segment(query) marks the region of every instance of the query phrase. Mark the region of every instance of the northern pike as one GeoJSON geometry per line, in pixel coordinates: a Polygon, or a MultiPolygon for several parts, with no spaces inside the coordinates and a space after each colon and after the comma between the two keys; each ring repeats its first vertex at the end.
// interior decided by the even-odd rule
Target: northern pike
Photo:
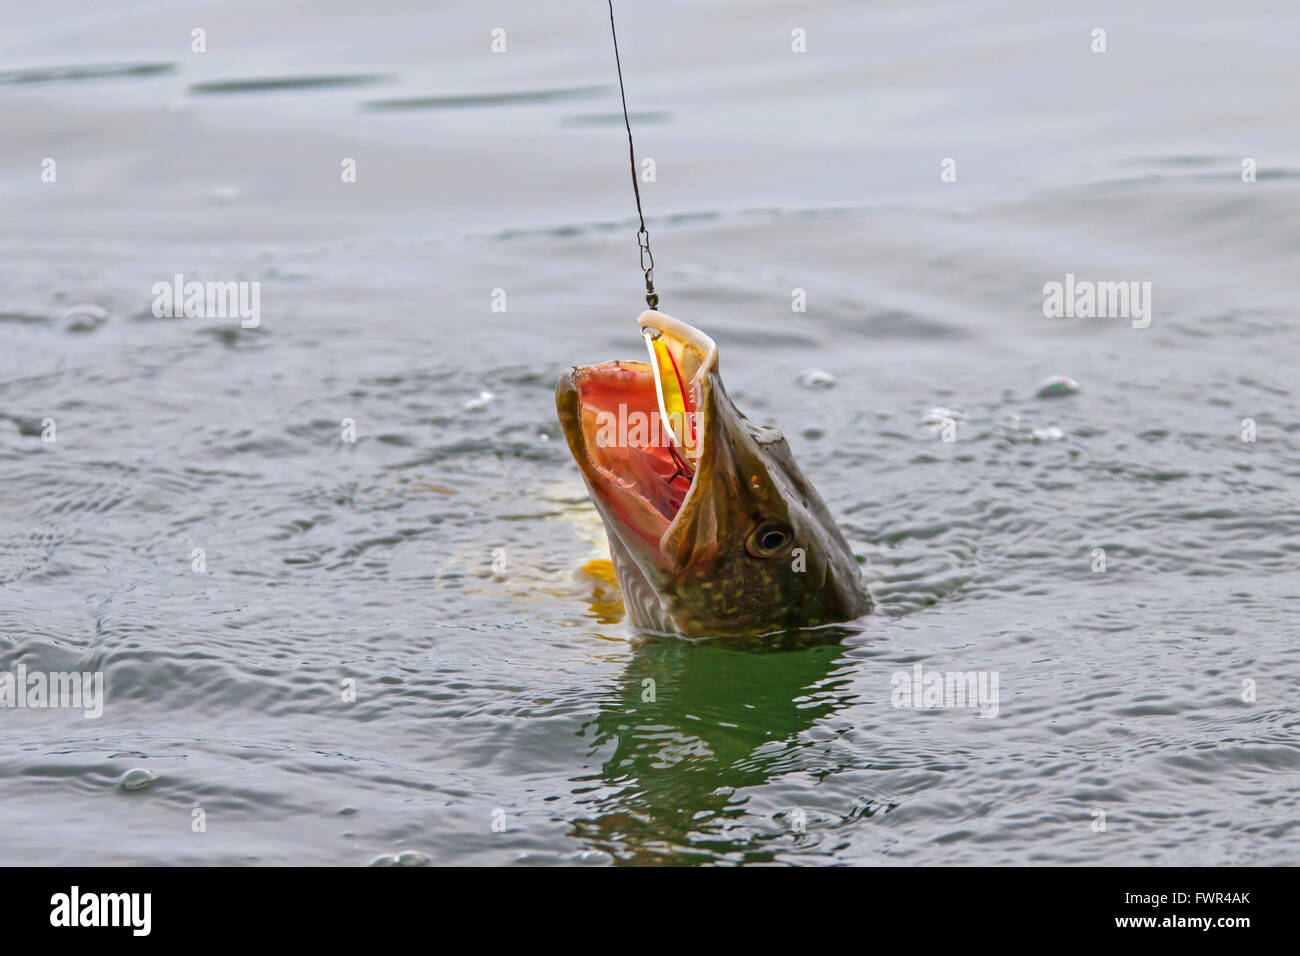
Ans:
{"type": "Polygon", "coordinates": [[[854,554],[820,496],[796,466],[786,440],[776,428],[757,426],[736,409],[720,379],[716,344],[703,332],[656,310],[646,310],[638,319],[651,361],[616,361],[568,369],[559,379],[556,392],[557,411],[563,430],[607,533],[613,567],[629,617],[638,628],[696,638],[758,634],[853,620],[871,611],[872,603],[854,554]]]}

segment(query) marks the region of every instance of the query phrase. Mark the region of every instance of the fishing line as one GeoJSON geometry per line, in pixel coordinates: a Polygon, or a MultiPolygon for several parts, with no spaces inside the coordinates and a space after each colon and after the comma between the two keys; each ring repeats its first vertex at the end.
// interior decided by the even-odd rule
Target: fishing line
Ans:
{"type": "Polygon", "coordinates": [[[608,0],[609,4],[611,28],[623,110],[629,145],[629,155],[634,192],[640,225],[637,236],[640,248],[641,266],[645,275],[646,295],[647,305],[652,309],[657,308],[659,298],[654,288],[653,281],[654,262],[649,243],[649,236],[642,211],[632,134],[618,49],[612,0],[608,0]]]}

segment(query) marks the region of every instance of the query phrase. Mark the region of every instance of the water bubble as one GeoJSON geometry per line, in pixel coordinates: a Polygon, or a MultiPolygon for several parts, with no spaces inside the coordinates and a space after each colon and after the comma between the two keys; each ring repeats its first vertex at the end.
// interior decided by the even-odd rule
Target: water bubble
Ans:
{"type": "Polygon", "coordinates": [[[1066,433],[1058,427],[1053,426],[1045,429],[1035,429],[1032,434],[1033,441],[1038,442],[1052,442],[1065,440],[1067,437],[1066,433]]]}
{"type": "Polygon", "coordinates": [[[830,388],[837,382],[831,373],[818,369],[809,369],[802,372],[798,378],[798,383],[802,386],[809,388],[830,388]]]}
{"type": "Polygon", "coordinates": [[[119,779],[119,785],[122,790],[130,792],[141,791],[150,787],[158,779],[157,775],[146,769],[137,768],[126,771],[119,779]]]}
{"type": "Polygon", "coordinates": [[[105,309],[95,303],[81,303],[67,310],[64,317],[64,330],[71,332],[91,332],[107,321],[107,313],[105,309]]]}
{"type": "Polygon", "coordinates": [[[411,867],[428,865],[429,859],[426,855],[417,851],[410,850],[395,854],[383,854],[372,859],[367,866],[374,867],[411,867]]]}
{"type": "Polygon", "coordinates": [[[479,410],[485,408],[495,397],[492,392],[484,390],[480,392],[477,398],[471,399],[465,402],[462,407],[466,410],[479,410]]]}
{"type": "Polygon", "coordinates": [[[1040,382],[1037,391],[1037,397],[1043,398],[1064,396],[1077,393],[1080,389],[1080,384],[1066,376],[1057,374],[1049,377],[1040,382]]]}

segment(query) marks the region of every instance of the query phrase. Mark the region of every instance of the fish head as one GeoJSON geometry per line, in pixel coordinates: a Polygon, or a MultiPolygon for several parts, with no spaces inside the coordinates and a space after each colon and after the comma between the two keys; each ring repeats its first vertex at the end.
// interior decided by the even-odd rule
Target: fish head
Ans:
{"type": "Polygon", "coordinates": [[[613,561],[629,614],[640,627],[695,637],[752,634],[850,620],[871,610],[857,561],[816,490],[802,475],[780,431],[753,424],[737,409],[722,385],[715,342],[701,331],[652,309],[638,319],[649,338],[651,362],[612,362],[568,369],[557,384],[557,410],[568,442],[608,533],[613,561]]]}

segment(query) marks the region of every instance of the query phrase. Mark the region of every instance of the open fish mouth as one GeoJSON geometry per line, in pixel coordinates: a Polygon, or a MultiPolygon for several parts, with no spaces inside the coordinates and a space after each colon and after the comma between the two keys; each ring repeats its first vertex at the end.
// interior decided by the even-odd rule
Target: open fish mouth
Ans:
{"type": "Polygon", "coordinates": [[[871,610],[856,559],[822,499],[800,471],[779,428],[754,424],[735,407],[720,379],[716,346],[708,336],[655,310],[639,316],[650,361],[606,363],[569,369],[557,384],[557,411],[570,447],[608,532],[612,563],[630,617],[639,627],[697,637],[731,636],[849,620],[871,610]]]}
{"type": "Polygon", "coordinates": [[[624,531],[658,553],[672,526],[688,507],[702,460],[711,452],[707,374],[716,367],[717,353],[715,343],[700,331],[652,309],[638,317],[649,352],[649,361],[617,361],[568,369],[557,385],[557,409],[570,448],[601,510],[624,531]]]}

